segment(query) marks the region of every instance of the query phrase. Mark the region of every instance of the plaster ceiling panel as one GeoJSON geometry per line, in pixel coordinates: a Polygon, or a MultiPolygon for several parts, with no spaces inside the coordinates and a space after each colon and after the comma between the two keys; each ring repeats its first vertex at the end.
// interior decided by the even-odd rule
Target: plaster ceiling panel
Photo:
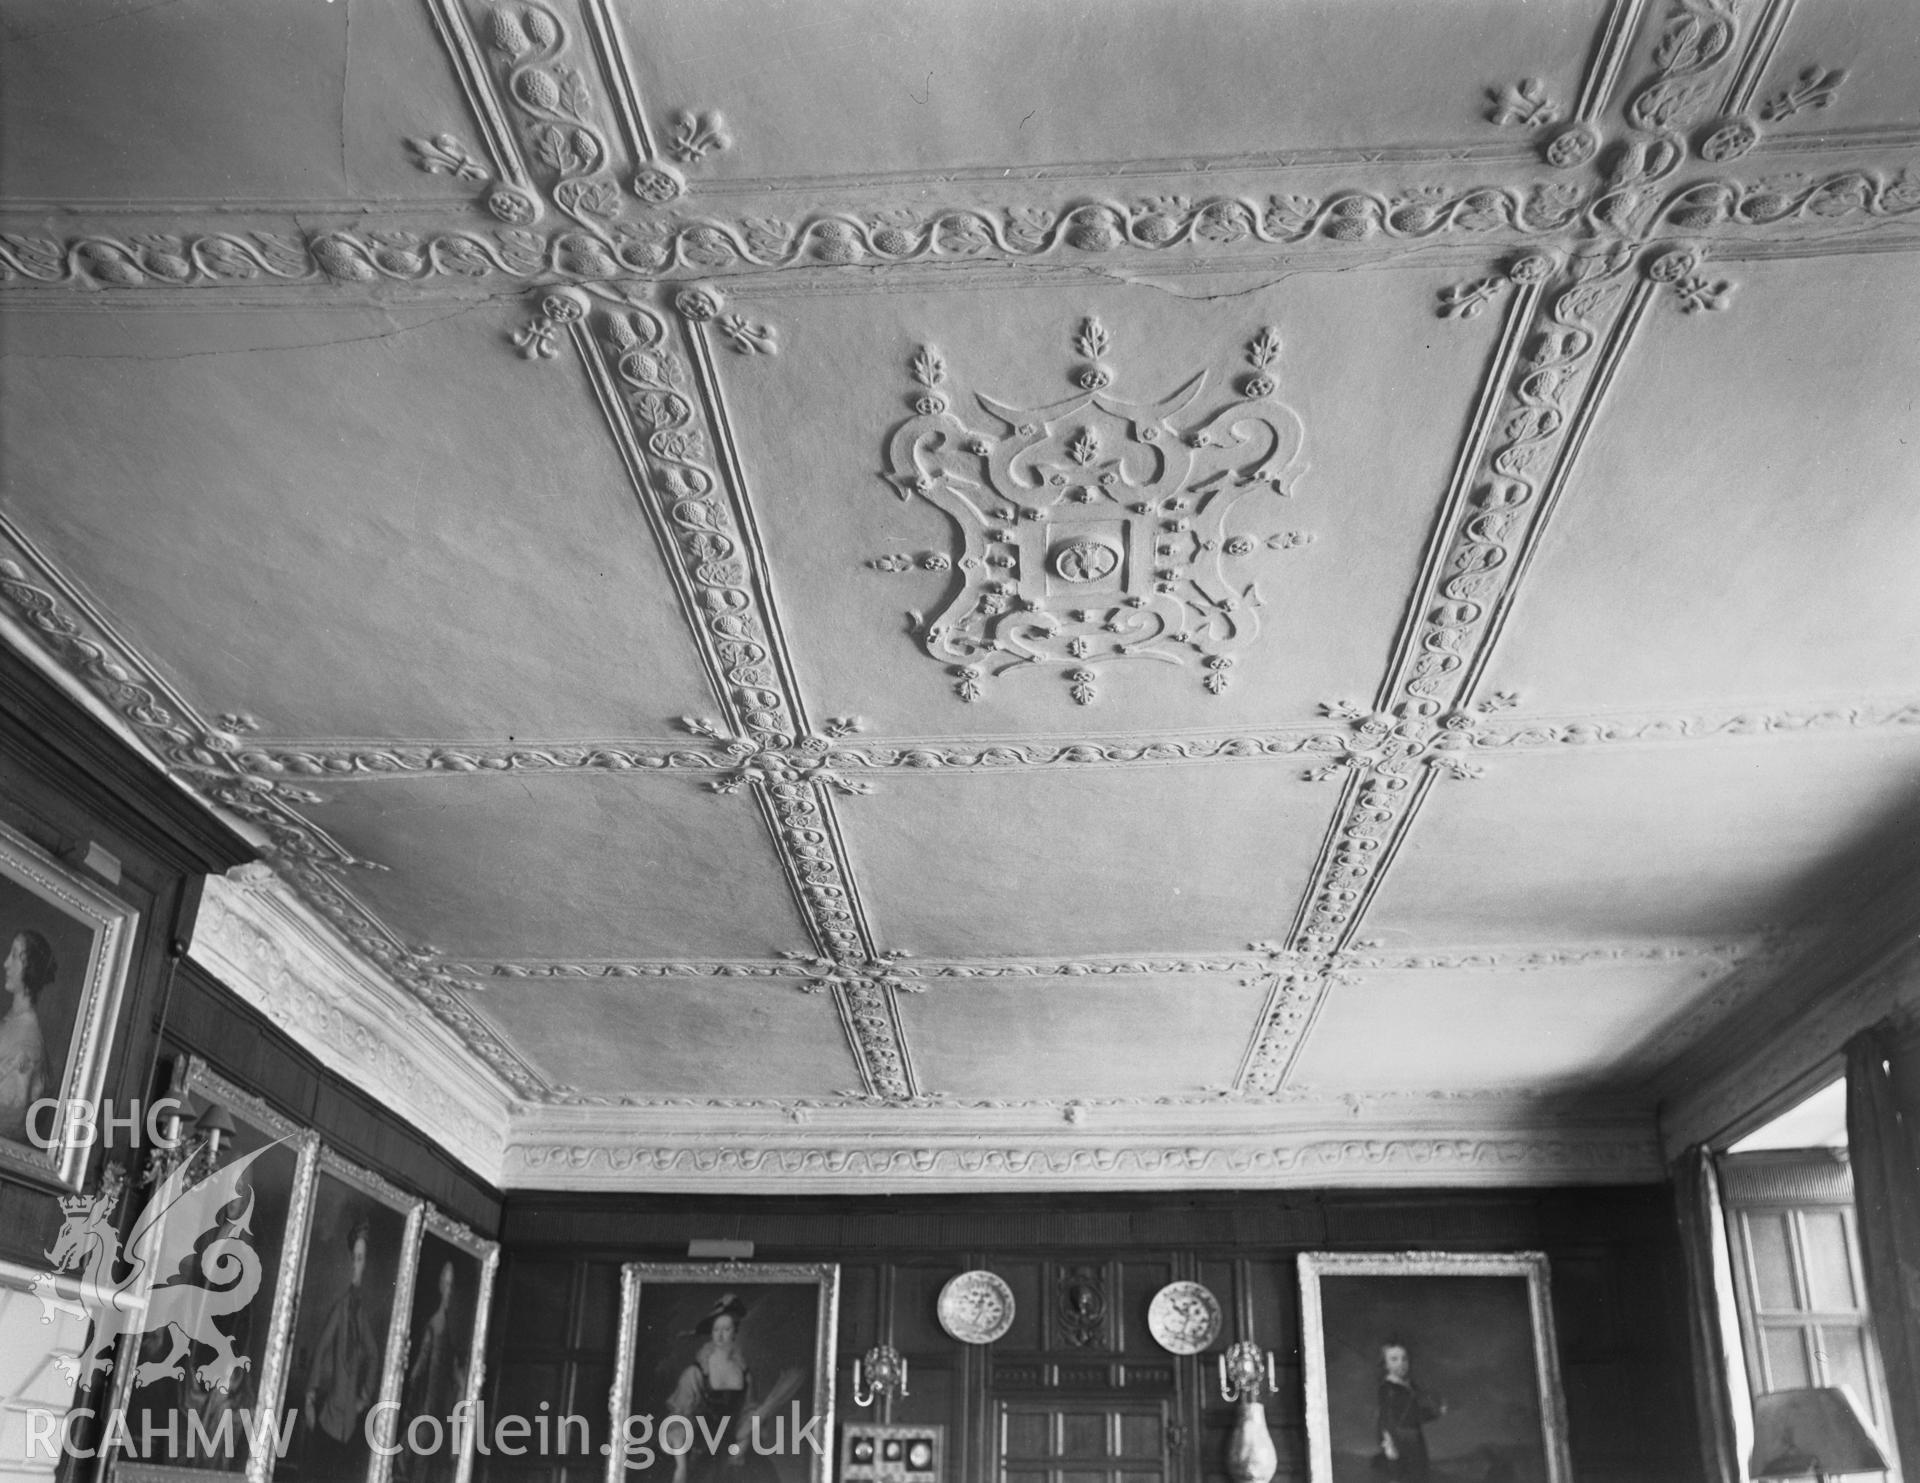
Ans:
{"type": "Polygon", "coordinates": [[[1794,262],[1707,263],[1705,273],[1739,281],[1729,310],[1681,315],[1665,297],[1654,301],[1526,581],[1487,684],[1520,692],[1526,710],[1546,716],[1626,707],[1684,715],[1719,704],[1816,702],[1913,693],[1920,668],[1920,586],[1912,578],[1920,537],[1920,439],[1914,436],[1913,387],[1920,382],[1920,303],[1909,258],[1879,255],[1794,262]]]}
{"type": "Polygon", "coordinates": [[[1126,5],[1034,4],[1021,0],[826,0],[791,5],[760,0],[657,0],[620,5],[643,94],[661,121],[675,109],[723,110],[736,142],[689,173],[719,179],[955,171],[987,166],[1004,170],[1419,142],[1501,139],[1487,118],[1489,84],[1538,77],[1564,105],[1573,98],[1600,5],[1574,0],[1518,8],[1475,0],[1438,6],[1394,0],[1336,4],[1217,0],[1201,8],[1176,0],[1140,0],[1126,5]]]}
{"type": "Polygon", "coordinates": [[[271,737],[562,739],[663,735],[668,716],[712,709],[711,692],[644,517],[576,372],[566,361],[526,363],[502,341],[500,313],[438,306],[391,311],[12,316],[0,375],[8,409],[8,454],[0,475],[6,510],[203,709],[257,714],[271,737]]]}
{"type": "Polygon", "coordinates": [[[1289,1084],[1334,1092],[1352,1090],[1456,1091],[1518,1087],[1551,1091],[1594,1082],[1638,1059],[1642,1049],[1711,989],[1725,966],[1711,961],[1674,962],[1501,971],[1430,969],[1403,971],[1364,970],[1330,987],[1289,1084]]]}
{"type": "Polygon", "coordinates": [[[925,993],[897,998],[920,1085],[954,1098],[1044,1098],[1193,1096],[1231,1085],[1266,998],[1266,979],[1124,977],[938,981],[925,993]]]}
{"type": "Polygon", "coordinates": [[[386,869],[349,873],[344,883],[406,941],[427,944],[458,961],[685,957],[762,958],[807,944],[761,820],[747,797],[720,798],[678,778],[592,775],[510,777],[484,773],[314,785],[325,801],[308,809],[309,817],[357,856],[386,869]]]}
{"type": "Polygon", "coordinates": [[[1767,130],[1782,135],[1852,129],[1920,119],[1913,78],[1920,74],[1920,29],[1909,7],[1880,0],[1824,0],[1792,7],[1769,67],[1753,97],[1767,130]]]}
{"type": "Polygon", "coordinates": [[[664,979],[607,984],[554,983],[495,989],[466,996],[466,1001],[552,1081],[590,1095],[647,1098],[829,1098],[860,1081],[832,1000],[797,992],[792,980],[773,982],[732,979],[664,979]]]}
{"type": "MultiPolygon", "coordinates": [[[[1269,284],[1237,280],[1216,300],[1140,285],[783,297],[730,305],[751,321],[776,324],[783,348],[777,357],[721,355],[721,379],[805,692],[819,714],[859,713],[886,736],[1057,734],[1065,730],[1144,733],[1315,721],[1322,701],[1370,692],[1384,666],[1498,326],[1494,314],[1463,323],[1436,318],[1432,305],[1444,273],[1384,270],[1365,274],[1298,273],[1269,284]],[[1272,366],[1276,398],[1305,428],[1289,497],[1255,485],[1239,496],[1218,532],[1206,528],[1206,506],[1189,501],[1189,534],[1160,533],[1177,515],[1062,485],[1046,522],[961,523],[918,495],[905,502],[882,475],[918,391],[908,369],[921,343],[935,346],[946,368],[939,390],[970,430],[1000,438],[1006,428],[977,406],[976,394],[1014,408],[1068,403],[1040,460],[1070,469],[1071,438],[1088,429],[1091,470],[1120,459],[1121,492],[1176,496],[1142,487],[1158,473],[1122,418],[1073,406],[1085,360],[1074,341],[1090,316],[1105,331],[1113,400],[1158,402],[1204,372],[1207,380],[1172,426],[1183,433],[1239,402],[1249,344],[1271,325],[1285,346],[1272,366]],[[871,563],[898,555],[958,562],[997,528],[1038,546],[1019,553],[1014,598],[1037,592],[1069,619],[1079,592],[1045,565],[1059,548],[1044,531],[1083,517],[1111,534],[1125,564],[1086,600],[1097,614],[1158,613],[1124,606],[1134,595],[1153,602],[1153,542],[1218,539],[1217,557],[1179,546],[1194,580],[1258,618],[1252,638],[1217,651],[1231,660],[1223,693],[1208,693],[1205,655],[1169,640],[1178,626],[1139,616],[1147,652],[1095,663],[1095,703],[1073,703],[1068,632],[1040,644],[1047,660],[981,679],[978,703],[961,702],[952,653],[932,654],[906,624],[909,609],[969,634],[979,588],[964,596],[961,568],[878,570],[871,563]]],[[[954,471],[987,510],[1012,509],[980,484],[980,460],[956,453],[954,471]]],[[[1251,466],[1276,440],[1249,423],[1246,450],[1200,455],[1251,466]]],[[[1189,606],[1184,621],[1204,639],[1210,630],[1189,606]]],[[[1118,643],[1095,623],[1095,645],[1118,643]]],[[[1006,543],[979,548],[999,560],[1006,543]]]]}
{"type": "Polygon", "coordinates": [[[339,0],[353,9],[343,115],[346,166],[353,193],[360,198],[446,199],[463,203],[478,201],[487,183],[463,180],[447,170],[427,172],[407,142],[451,133],[470,157],[492,168],[463,90],[435,27],[427,0],[397,3],[390,0],[339,0]]]}
{"type": "Polygon", "coordinates": [[[1484,778],[1442,782],[1432,790],[1360,931],[1390,947],[1718,937],[1788,926],[1836,904],[1832,897],[1872,855],[1881,880],[1915,863],[1914,828],[1920,821],[1920,738],[1806,737],[1767,742],[1702,743],[1655,748],[1575,749],[1489,758],[1484,778]]]}
{"type": "Polygon", "coordinates": [[[350,4],[251,4],[217,0],[156,4],[127,0],[27,0],[7,5],[0,32],[0,136],[6,196],[39,200],[339,200],[350,193],[343,155],[344,92],[350,15],[362,9],[350,4]]]}
{"type": "Polygon", "coordinates": [[[1238,951],[1254,940],[1279,937],[1289,927],[1338,795],[1337,785],[1305,783],[1299,759],[1181,766],[985,774],[889,774],[871,796],[842,800],[837,809],[877,941],[920,957],[1238,951]]]}

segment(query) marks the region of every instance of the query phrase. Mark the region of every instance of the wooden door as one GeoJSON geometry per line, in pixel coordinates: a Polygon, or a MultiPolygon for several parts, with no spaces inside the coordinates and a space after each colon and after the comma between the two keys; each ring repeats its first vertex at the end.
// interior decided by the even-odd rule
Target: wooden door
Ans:
{"type": "Polygon", "coordinates": [[[1168,1419],[1165,1402],[1115,1402],[1104,1400],[1000,1401],[998,1425],[999,1483],[1167,1483],[1169,1471],[1167,1451],[1168,1419]]]}

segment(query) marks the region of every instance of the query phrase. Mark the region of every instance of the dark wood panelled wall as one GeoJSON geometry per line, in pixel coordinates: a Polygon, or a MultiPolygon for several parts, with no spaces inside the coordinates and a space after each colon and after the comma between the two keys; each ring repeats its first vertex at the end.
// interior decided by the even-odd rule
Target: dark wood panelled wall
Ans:
{"type": "MultiPolygon", "coordinates": [[[[157,1036],[179,956],[189,939],[202,877],[254,858],[250,847],[57,688],[45,675],[6,645],[0,643],[0,819],[47,853],[78,868],[91,849],[103,851],[118,865],[96,873],[94,884],[139,911],[125,993],[114,1030],[102,1095],[119,1107],[145,1097],[157,1057],[157,1036]]],[[[54,1194],[0,1177],[0,1256],[33,1266],[44,1265],[44,1254],[63,1218],[54,1194]]],[[[134,1151],[126,1146],[96,1152],[87,1176],[96,1179],[102,1156],[126,1160],[134,1151]]]]}
{"type": "MultiPolygon", "coordinates": [[[[203,877],[254,859],[251,846],[165,778],[149,761],[90,716],[19,654],[0,642],[0,819],[54,856],[78,862],[94,844],[119,862],[119,879],[98,884],[140,911],[127,992],[115,1033],[104,1094],[121,1106],[164,1089],[174,1057],[196,1051],[220,1072],[319,1134],[335,1149],[490,1236],[497,1232],[499,1195],[372,1099],[347,1086],[183,954],[190,937],[203,877]]],[[[0,1177],[0,1256],[39,1266],[62,1218],[55,1195],[0,1177]]],[[[123,1145],[97,1153],[86,1176],[97,1181],[102,1157],[132,1163],[145,1151],[123,1145]]]]}
{"type": "MultiPolygon", "coordinates": [[[[0,819],[48,854],[77,866],[92,852],[112,857],[96,884],[139,912],[126,989],[114,1028],[103,1093],[117,1108],[156,1095],[168,1084],[173,1058],[192,1051],[278,1109],[315,1130],[336,1150],[490,1236],[497,1232],[500,1196],[395,1117],[341,1081],[184,956],[206,876],[254,859],[253,849],[5,644],[0,642],[0,819]]],[[[0,1175],[0,1256],[34,1270],[42,1266],[63,1216],[55,1193],[0,1175]]],[[[96,1188],[106,1162],[122,1164],[135,1176],[146,1151],[120,1133],[121,1143],[94,1151],[85,1184],[96,1188]]],[[[69,1456],[60,1469],[64,1481],[89,1476],[90,1464],[69,1456]]],[[[76,1404],[101,1407],[107,1376],[76,1404]]],[[[119,1214],[124,1228],[139,1202],[126,1199],[119,1214]]],[[[97,1439],[83,1431],[75,1439],[84,1446],[97,1439]]]]}
{"type": "Polygon", "coordinates": [[[1213,1355],[1180,1359],[1159,1348],[1145,1328],[1148,1300],[1169,1280],[1199,1279],[1218,1295],[1227,1314],[1222,1342],[1250,1337],[1277,1354],[1281,1393],[1267,1408],[1284,1478],[1306,1477],[1295,1255],[1302,1250],[1543,1250],[1548,1252],[1575,1468],[1582,1483],[1698,1479],[1678,1246],[1671,1201],[1665,1186],[1505,1193],[1215,1193],[1184,1195],[753,1199],[508,1197],[502,1235],[506,1248],[490,1369],[489,1412],[582,1414],[595,1426],[585,1458],[483,1459],[482,1483],[598,1483],[618,1320],[620,1263],[632,1260],[684,1260],[693,1238],[753,1240],[756,1261],[837,1261],[842,1269],[836,1421],[879,1414],[854,1408],[848,1394],[851,1358],[887,1339],[910,1359],[911,1397],[894,1404],[893,1421],[946,1424],[951,1483],[981,1483],[1101,1471],[1053,1467],[1031,1452],[1048,1433],[1032,1419],[1049,1411],[1150,1418],[1115,1435],[1159,1439],[1111,1474],[1173,1483],[1222,1483],[1225,1444],[1234,1413],[1218,1392],[1213,1355]],[[989,1267],[1012,1286],[1020,1313],[1012,1331],[989,1347],[948,1339],[935,1320],[935,1297],[951,1275],[971,1267],[989,1267]],[[1101,1322],[1075,1323],[1065,1293],[1092,1280],[1107,1298],[1101,1322]]]}
{"type": "Polygon", "coordinates": [[[227,1079],[250,1090],[294,1120],[319,1132],[325,1143],[346,1158],[376,1172],[407,1191],[423,1197],[482,1236],[496,1235],[502,1208],[499,1193],[363,1091],[342,1082],[191,959],[181,964],[164,1026],[162,1063],[175,1054],[196,1052],[227,1079]]]}

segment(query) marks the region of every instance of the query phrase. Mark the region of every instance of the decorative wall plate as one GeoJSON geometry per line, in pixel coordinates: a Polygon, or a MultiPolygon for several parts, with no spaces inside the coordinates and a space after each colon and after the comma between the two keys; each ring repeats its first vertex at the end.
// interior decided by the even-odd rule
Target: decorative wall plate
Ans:
{"type": "Polygon", "coordinates": [[[957,1274],[942,1289],[937,1302],[937,1315],[942,1326],[949,1335],[962,1342],[977,1344],[991,1343],[1004,1335],[1012,1325],[1015,1313],[1014,1295],[1006,1283],[990,1271],[978,1269],[957,1274]]]}
{"type": "Polygon", "coordinates": [[[1148,1309],[1148,1325],[1153,1338],[1164,1348],[1177,1355],[1197,1354],[1208,1348],[1219,1335],[1222,1324],[1221,1308],[1216,1298],[1204,1285],[1189,1280],[1168,1284],[1155,1294],[1148,1309]]]}

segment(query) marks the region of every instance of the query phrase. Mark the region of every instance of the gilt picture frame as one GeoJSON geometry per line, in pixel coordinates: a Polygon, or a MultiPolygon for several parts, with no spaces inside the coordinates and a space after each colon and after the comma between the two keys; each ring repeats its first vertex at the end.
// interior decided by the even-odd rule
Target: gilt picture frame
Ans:
{"type": "Polygon", "coordinates": [[[1311,1483],[1377,1483],[1399,1477],[1458,1483],[1494,1476],[1517,1483],[1573,1483],[1546,1256],[1538,1251],[1505,1253],[1301,1253],[1298,1259],[1307,1429],[1311,1483]]]}
{"type": "Polygon", "coordinates": [[[80,870],[58,861],[15,830],[0,824],[0,953],[6,966],[0,970],[0,1174],[74,1193],[81,1189],[91,1148],[92,1131],[125,995],[139,913],[80,870]]]}
{"type": "Polygon", "coordinates": [[[279,1483],[385,1483],[391,1472],[393,1446],[418,1250],[427,1204],[323,1146],[315,1179],[287,1369],[285,1405],[292,1413],[292,1441],[271,1475],[279,1483]],[[377,1429],[368,1431],[369,1413],[378,1417],[377,1429]]]}
{"type": "Polygon", "coordinates": [[[320,1150],[319,1137],[212,1070],[201,1057],[190,1054],[175,1059],[168,1092],[195,1123],[217,1105],[229,1114],[235,1129],[223,1150],[222,1165],[257,1153],[248,1184],[247,1229],[262,1272],[256,1294],[243,1311],[219,1323],[250,1364],[222,1393],[206,1390],[196,1368],[205,1353],[188,1354],[182,1376],[136,1385],[143,1341],[139,1335],[123,1340],[115,1363],[111,1410],[127,1416],[136,1434],[144,1436],[148,1414],[173,1411],[172,1443],[159,1456],[143,1448],[140,1457],[116,1456],[111,1469],[115,1483],[210,1483],[216,1479],[265,1483],[276,1461],[270,1450],[255,1454],[244,1420],[221,1428],[221,1412],[252,1412],[260,1435],[259,1418],[280,1416],[300,1266],[320,1150]],[[232,1439],[211,1449],[196,1449],[197,1438],[211,1434],[232,1439]]]}
{"type": "Polygon", "coordinates": [[[627,1263],[622,1269],[620,1329],[610,1404],[611,1434],[605,1475],[609,1483],[677,1483],[676,1448],[686,1452],[684,1483],[833,1483],[835,1360],[840,1271],[836,1263],[627,1263]]]}
{"type": "Polygon", "coordinates": [[[454,1418],[476,1416],[484,1383],[484,1356],[500,1247],[430,1205],[425,1208],[416,1259],[394,1441],[404,1447],[393,1459],[391,1476],[398,1483],[470,1483],[478,1434],[475,1425],[454,1425],[454,1418]],[[425,1416],[438,1423],[415,1432],[414,1424],[425,1416]]]}

